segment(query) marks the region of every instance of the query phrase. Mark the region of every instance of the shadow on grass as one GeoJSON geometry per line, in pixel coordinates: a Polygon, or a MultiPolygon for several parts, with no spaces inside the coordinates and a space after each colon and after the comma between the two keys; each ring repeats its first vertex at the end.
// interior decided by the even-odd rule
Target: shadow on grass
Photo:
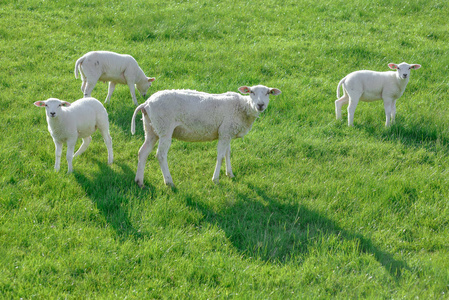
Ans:
{"type": "Polygon", "coordinates": [[[387,128],[380,127],[369,124],[365,124],[361,127],[372,136],[375,136],[387,141],[398,141],[403,145],[415,147],[423,147],[433,149],[438,146],[449,147],[449,136],[440,128],[433,124],[428,124],[417,121],[413,121],[406,123],[397,121],[389,127],[387,128]]]}
{"type": "MultiPolygon", "coordinates": [[[[186,198],[187,205],[200,211],[205,217],[205,221],[218,226],[225,232],[227,237],[238,250],[250,257],[260,258],[265,261],[285,263],[291,259],[302,261],[304,256],[312,250],[316,252],[332,253],[340,251],[347,253],[364,253],[372,255],[389,273],[392,277],[399,278],[404,270],[409,269],[405,262],[396,259],[390,254],[376,247],[370,239],[339,227],[336,223],[318,212],[311,210],[300,204],[282,204],[291,202],[290,198],[280,202],[277,196],[267,194],[263,188],[250,186],[251,190],[262,200],[251,200],[255,195],[239,194],[235,203],[218,213],[192,198],[186,198]]],[[[291,197],[296,198],[293,190],[291,197]]]]}
{"type": "Polygon", "coordinates": [[[83,188],[88,196],[96,205],[99,210],[104,216],[107,222],[117,233],[122,238],[132,238],[137,239],[142,238],[145,234],[133,227],[132,223],[129,219],[129,213],[127,208],[129,207],[129,193],[135,191],[136,198],[143,193],[147,199],[149,192],[152,199],[154,190],[153,186],[148,187],[143,191],[134,184],[134,172],[127,165],[114,162],[115,165],[120,167],[123,173],[121,174],[113,171],[110,166],[102,162],[96,161],[99,167],[99,172],[90,177],[80,173],[74,173],[75,177],[78,182],[83,188]]]}

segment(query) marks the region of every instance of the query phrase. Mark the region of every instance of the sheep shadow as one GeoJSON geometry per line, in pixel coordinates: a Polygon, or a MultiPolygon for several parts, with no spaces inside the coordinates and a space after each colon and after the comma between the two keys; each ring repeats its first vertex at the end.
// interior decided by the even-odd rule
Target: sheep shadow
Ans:
{"type": "MultiPolygon", "coordinates": [[[[291,199],[284,199],[280,202],[278,196],[269,194],[262,188],[254,186],[248,186],[262,201],[251,200],[255,196],[242,193],[238,194],[238,201],[217,213],[207,206],[191,197],[186,197],[186,204],[202,213],[206,222],[216,225],[223,230],[235,248],[247,256],[261,259],[267,262],[276,262],[285,263],[292,259],[303,261],[311,249],[322,247],[325,240],[331,239],[335,240],[335,248],[340,248],[344,251],[356,251],[361,254],[370,254],[386,269],[393,278],[399,279],[403,271],[410,269],[405,262],[394,258],[391,254],[380,249],[369,239],[358,233],[354,233],[339,226],[333,221],[316,211],[312,210],[301,204],[284,204],[292,203],[291,199]]],[[[292,198],[297,193],[291,191],[292,198]]]]}
{"type": "Polygon", "coordinates": [[[148,197],[148,190],[150,193],[155,189],[149,188],[143,190],[136,187],[132,187],[133,183],[134,173],[129,167],[124,164],[114,162],[114,164],[120,167],[122,172],[114,172],[110,166],[103,162],[95,161],[99,167],[99,171],[92,176],[88,176],[74,171],[74,176],[87,195],[95,204],[106,220],[107,224],[113,228],[119,237],[125,239],[129,238],[138,239],[143,238],[146,234],[136,229],[133,225],[129,218],[129,214],[128,210],[130,197],[129,196],[129,190],[135,191],[136,197],[148,197]]]}

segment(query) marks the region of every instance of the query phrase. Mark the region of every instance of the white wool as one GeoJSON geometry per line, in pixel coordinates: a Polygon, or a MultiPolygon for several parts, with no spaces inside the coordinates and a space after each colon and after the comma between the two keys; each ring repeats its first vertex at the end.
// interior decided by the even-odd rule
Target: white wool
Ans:
{"type": "Polygon", "coordinates": [[[230,145],[231,139],[242,137],[248,133],[258,115],[267,108],[270,94],[275,95],[281,94],[280,90],[259,85],[251,87],[240,87],[239,91],[250,96],[245,96],[232,92],[221,94],[211,94],[189,90],[168,90],[155,93],[144,103],[137,107],[132,117],[131,132],[135,134],[135,116],[141,110],[144,116],[143,120],[145,132],[145,141],[139,151],[139,161],[135,181],[142,187],[145,163],[157,140],[159,140],[157,155],[164,178],[165,184],[174,186],[173,181],[168,168],[167,155],[172,138],[185,141],[194,142],[210,141],[218,139],[216,168],[212,180],[218,184],[220,169],[224,157],[226,162],[226,175],[233,177],[230,159],[230,145]]]}
{"type": "Polygon", "coordinates": [[[108,115],[101,102],[93,98],[84,98],[71,103],[54,98],[51,98],[45,101],[36,101],[34,105],[46,108],[46,116],[48,125],[48,129],[55,143],[55,156],[56,154],[55,168],[58,172],[60,168],[60,161],[62,150],[62,144],[67,142],[67,152],[66,156],[68,164],[68,173],[73,172],[72,163],[73,158],[84,152],[92,139],[91,136],[98,128],[102,135],[108,150],[108,162],[110,165],[113,161],[112,140],[109,131],[109,126],[108,115]],[[75,145],[78,138],[82,138],[83,142],[78,151],[74,154],[75,145]]]}
{"type": "Polygon", "coordinates": [[[379,72],[364,70],[351,73],[342,79],[339,83],[337,89],[337,99],[335,102],[336,115],[337,119],[341,119],[341,110],[343,105],[349,102],[348,109],[348,125],[351,126],[353,125],[354,112],[359,101],[364,101],[369,102],[383,99],[386,117],[386,126],[389,126],[394,120],[396,112],[396,100],[402,96],[408,83],[411,69],[418,69],[422,66],[418,64],[411,65],[404,62],[398,65],[391,63],[387,66],[398,71],[379,72]],[[340,98],[340,87],[343,86],[344,95],[340,98]]]}
{"type": "Polygon", "coordinates": [[[75,77],[78,78],[78,73],[81,73],[82,82],[81,89],[85,97],[90,97],[97,81],[109,82],[108,93],[105,102],[106,103],[110,100],[116,84],[128,84],[134,104],[138,105],[135,93],[135,87],[139,91],[144,98],[148,89],[155,78],[147,77],[139,66],[137,62],[132,56],[105,51],[93,51],[86,54],[77,60],[75,66],[75,77]]]}

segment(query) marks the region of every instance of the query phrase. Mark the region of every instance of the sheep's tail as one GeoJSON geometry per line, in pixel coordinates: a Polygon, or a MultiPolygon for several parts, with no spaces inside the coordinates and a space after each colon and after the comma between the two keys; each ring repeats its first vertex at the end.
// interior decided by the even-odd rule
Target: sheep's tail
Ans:
{"type": "Polygon", "coordinates": [[[75,73],[75,78],[78,79],[79,72],[79,68],[80,66],[83,62],[85,58],[83,55],[82,57],[77,60],[75,66],[74,75],[75,73]]]}
{"type": "MultiPolygon", "coordinates": [[[[337,98],[340,98],[340,88],[345,81],[346,79],[346,77],[344,77],[339,83],[337,87],[337,98]]],[[[343,89],[343,93],[345,93],[344,88],[343,89]]]]}
{"type": "Polygon", "coordinates": [[[131,126],[131,132],[133,136],[135,133],[135,119],[138,112],[143,110],[146,104],[147,103],[144,103],[140,105],[136,108],[132,117],[131,126]]]}

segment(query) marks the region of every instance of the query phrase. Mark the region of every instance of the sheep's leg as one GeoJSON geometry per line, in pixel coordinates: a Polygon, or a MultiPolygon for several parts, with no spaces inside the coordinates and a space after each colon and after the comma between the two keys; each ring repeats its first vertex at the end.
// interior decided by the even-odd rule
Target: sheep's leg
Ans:
{"type": "Polygon", "coordinates": [[[157,153],[157,157],[159,161],[160,167],[164,177],[164,180],[165,184],[174,187],[174,184],[171,176],[169,171],[167,159],[168,151],[171,145],[171,134],[159,138],[159,143],[157,153]]]}
{"type": "Polygon", "coordinates": [[[72,173],[73,171],[72,162],[74,154],[74,151],[76,143],[76,139],[72,140],[68,140],[67,143],[67,150],[66,157],[68,165],[68,173],[72,173]]]}
{"type": "Polygon", "coordinates": [[[226,163],[226,175],[231,178],[235,177],[232,171],[231,163],[230,159],[231,147],[230,142],[226,151],[225,161],[226,163]]]}
{"type": "Polygon", "coordinates": [[[133,101],[136,106],[140,105],[138,104],[135,92],[135,87],[133,83],[129,83],[128,81],[128,84],[132,98],[133,101]]]}
{"type": "MultiPolygon", "coordinates": [[[[221,166],[223,159],[227,154],[228,148],[229,150],[229,158],[230,156],[230,139],[228,138],[220,138],[218,142],[217,149],[217,160],[215,169],[214,174],[212,179],[214,183],[218,184],[219,182],[219,177],[221,166]]],[[[228,168],[228,160],[226,160],[226,165],[228,168]]],[[[229,162],[229,166],[230,168],[230,164],[229,162]]],[[[232,171],[231,169],[231,173],[232,175],[232,171]]]]}
{"type": "Polygon", "coordinates": [[[114,92],[116,84],[115,82],[110,81],[108,87],[108,94],[106,98],[105,103],[109,103],[108,102],[111,98],[113,92],[114,92]]]}
{"type": "Polygon", "coordinates": [[[395,121],[396,109],[396,100],[393,100],[391,106],[391,122],[393,123],[395,121]]]}
{"type": "Polygon", "coordinates": [[[355,111],[360,98],[359,96],[355,97],[350,96],[349,98],[348,113],[348,126],[353,126],[354,116],[355,111]]]}
{"type": "Polygon", "coordinates": [[[344,96],[340,98],[335,101],[335,105],[336,119],[338,120],[342,118],[342,106],[347,103],[348,103],[349,99],[347,95],[344,95],[344,96]]]}
{"type": "Polygon", "coordinates": [[[84,76],[82,79],[81,90],[84,96],[85,92],[87,83],[87,80],[86,82],[84,76]]]}
{"type": "Polygon", "coordinates": [[[140,187],[144,186],[143,180],[144,176],[144,170],[147,159],[153,148],[158,139],[151,127],[150,124],[146,124],[144,119],[145,139],[144,143],[139,150],[138,155],[138,163],[135,181],[140,187]]]}
{"type": "Polygon", "coordinates": [[[392,110],[392,106],[393,102],[392,99],[384,99],[384,106],[386,117],[386,121],[385,125],[386,127],[390,126],[391,122],[392,110]]]}
{"type": "Polygon", "coordinates": [[[62,153],[62,149],[63,145],[62,142],[61,142],[54,140],[55,148],[55,164],[54,168],[57,172],[58,171],[60,170],[60,161],[62,153]]]}
{"type": "Polygon", "coordinates": [[[84,97],[91,97],[91,94],[95,86],[97,81],[93,82],[91,81],[87,81],[87,82],[84,92],[84,97]]]}
{"type": "Polygon", "coordinates": [[[82,139],[83,141],[82,145],[80,147],[76,153],[75,153],[73,157],[75,157],[82,154],[87,148],[89,145],[92,139],[90,135],[89,137],[86,137],[82,139]]]}

